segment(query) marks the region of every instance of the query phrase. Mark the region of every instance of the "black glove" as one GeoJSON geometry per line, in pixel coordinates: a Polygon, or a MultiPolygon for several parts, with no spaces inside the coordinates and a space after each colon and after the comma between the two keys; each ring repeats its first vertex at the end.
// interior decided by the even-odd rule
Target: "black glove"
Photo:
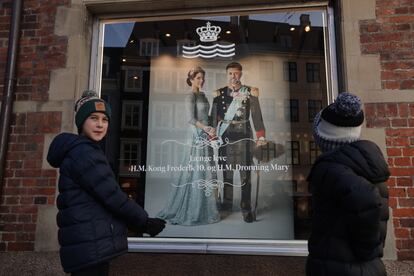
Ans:
{"type": "Polygon", "coordinates": [[[159,234],[165,227],[166,221],[162,219],[156,218],[148,218],[146,223],[144,232],[147,233],[152,237],[153,237],[159,234]]]}

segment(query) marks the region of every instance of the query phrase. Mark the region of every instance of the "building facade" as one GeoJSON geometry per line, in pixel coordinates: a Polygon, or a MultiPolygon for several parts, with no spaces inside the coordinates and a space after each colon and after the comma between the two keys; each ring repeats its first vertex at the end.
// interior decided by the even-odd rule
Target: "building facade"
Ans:
{"type": "MultiPolygon", "coordinates": [[[[1,190],[0,213],[0,251],[53,251],[58,249],[55,219],[58,172],[47,164],[46,156],[49,145],[54,136],[63,131],[74,132],[73,105],[84,89],[95,89],[114,109],[110,135],[103,146],[125,192],[155,215],[162,207],[153,203],[167,201],[168,189],[154,185],[178,177],[173,171],[168,174],[135,169],[145,165],[172,166],[180,164],[182,152],[178,146],[168,146],[167,138],[182,142],[187,127],[183,113],[186,87],[185,80],[189,69],[198,64],[206,70],[205,88],[208,101],[213,102],[213,91],[226,85],[225,65],[238,60],[243,66],[243,82],[260,90],[259,98],[267,139],[282,146],[283,155],[275,154],[277,163],[288,166],[288,174],[260,172],[260,219],[252,224],[266,222],[266,213],[277,218],[268,220],[271,226],[283,222],[284,227],[272,226],[269,232],[249,232],[248,227],[233,238],[227,231],[233,231],[226,223],[218,228],[175,228],[158,239],[130,238],[131,251],[172,252],[181,246],[194,246],[182,252],[244,254],[263,254],[305,256],[311,206],[306,177],[312,163],[319,153],[310,134],[313,115],[329,103],[338,92],[351,91],[363,99],[366,118],[362,137],[374,141],[379,145],[388,161],[392,174],[389,182],[391,217],[389,223],[385,257],[389,259],[414,260],[414,35],[414,3],[408,0],[330,1],[290,1],[286,0],[250,1],[190,1],[176,0],[162,1],[56,0],[52,1],[24,0],[22,4],[17,57],[11,118],[1,190]],[[221,30],[221,35],[215,39],[225,49],[234,44],[235,56],[186,59],[184,49],[192,49],[202,42],[196,34],[196,28],[208,28],[207,22],[221,30]],[[278,218],[274,210],[283,210],[278,218]],[[282,203],[274,208],[275,199],[282,203]]],[[[0,75],[6,77],[10,45],[13,0],[0,2],[0,75]]],[[[6,94],[8,79],[0,78],[1,91],[6,94]]],[[[234,209],[237,214],[237,194],[241,192],[234,186],[234,209]]],[[[252,172],[254,185],[259,175],[252,172]]]]}

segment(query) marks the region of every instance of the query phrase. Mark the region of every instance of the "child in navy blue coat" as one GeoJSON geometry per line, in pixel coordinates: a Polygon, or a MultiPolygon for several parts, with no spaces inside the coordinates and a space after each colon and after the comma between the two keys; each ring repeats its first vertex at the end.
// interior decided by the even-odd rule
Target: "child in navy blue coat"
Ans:
{"type": "Polygon", "coordinates": [[[50,146],[47,159],[51,166],[60,169],[59,186],[59,194],[57,198],[57,206],[59,210],[57,217],[57,223],[59,228],[58,239],[60,246],[60,257],[64,271],[77,275],[108,275],[109,267],[109,261],[113,258],[127,252],[127,225],[141,232],[147,233],[153,237],[162,231],[165,226],[165,221],[157,218],[149,218],[145,210],[127,196],[120,188],[104,153],[98,144],[106,135],[111,115],[110,106],[92,91],[85,91],[81,98],[76,102],[75,111],[76,111],[75,120],[79,135],[67,133],[59,134],[53,141],[50,146]]]}
{"type": "Polygon", "coordinates": [[[388,204],[388,191],[386,182],[390,175],[389,169],[380,149],[376,144],[370,141],[360,139],[364,116],[361,106],[361,100],[355,95],[345,92],[340,94],[334,102],[317,114],[315,118],[313,132],[315,141],[323,153],[315,162],[308,177],[313,197],[312,232],[308,242],[309,255],[307,261],[306,276],[386,276],[386,271],[382,261],[383,251],[386,236],[387,222],[389,217],[388,204]]]}

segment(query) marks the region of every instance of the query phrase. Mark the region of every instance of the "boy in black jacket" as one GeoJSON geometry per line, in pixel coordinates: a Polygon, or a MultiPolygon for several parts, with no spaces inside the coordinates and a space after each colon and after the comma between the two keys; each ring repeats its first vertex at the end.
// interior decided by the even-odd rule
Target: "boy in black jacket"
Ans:
{"type": "Polygon", "coordinates": [[[361,129],[364,118],[360,99],[356,96],[349,93],[341,93],[334,103],[325,108],[315,117],[313,133],[315,141],[323,152],[312,167],[308,180],[312,189],[313,199],[312,231],[308,244],[309,254],[306,267],[306,275],[311,276],[369,276],[386,276],[385,268],[381,260],[386,233],[386,226],[388,218],[388,191],[385,183],[390,175],[387,164],[378,146],[369,141],[360,140],[361,129]]]}
{"type": "Polygon", "coordinates": [[[59,210],[57,217],[57,222],[59,229],[58,236],[61,262],[65,272],[69,272],[73,275],[108,275],[110,259],[127,252],[127,225],[132,227],[153,237],[162,231],[165,226],[165,221],[157,218],[149,218],[145,210],[134,201],[128,199],[127,195],[120,189],[110,166],[98,143],[106,136],[111,114],[110,106],[92,91],[85,91],[80,99],[76,102],[75,109],[76,113],[75,120],[79,135],[64,133],[60,134],[53,140],[49,149],[47,160],[54,168],[60,168],[59,187],[59,194],[57,198],[57,206],[59,210]]]}

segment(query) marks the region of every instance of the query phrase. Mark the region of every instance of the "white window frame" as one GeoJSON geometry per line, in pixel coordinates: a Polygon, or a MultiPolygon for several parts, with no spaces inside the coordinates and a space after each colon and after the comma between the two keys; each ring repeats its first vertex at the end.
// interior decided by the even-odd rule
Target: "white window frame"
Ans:
{"type": "MultiPolygon", "coordinates": [[[[120,152],[120,167],[123,167],[123,163],[126,159],[131,161],[131,159],[127,159],[125,155],[125,147],[127,144],[136,145],[138,150],[137,153],[137,164],[129,164],[137,166],[140,164],[142,152],[141,151],[142,142],[141,139],[122,139],[121,137],[120,152]]],[[[120,172],[120,176],[139,176],[140,173],[136,171],[131,171],[127,172],[120,172]]]]}
{"type": "MultiPolygon", "coordinates": [[[[307,244],[307,240],[267,240],[245,239],[209,239],[165,238],[128,238],[128,246],[130,252],[160,252],[183,253],[242,254],[292,256],[308,256],[307,244]]],[[[301,3],[283,6],[285,10],[289,8],[303,10],[316,8],[326,10],[323,15],[325,30],[325,69],[327,89],[328,104],[333,102],[338,94],[338,82],[337,75],[335,33],[333,8],[328,6],[328,1],[321,1],[319,2],[301,3]]],[[[104,24],[123,21],[127,19],[124,15],[118,14],[112,15],[104,15],[95,18],[94,23],[92,37],[91,65],[90,70],[89,88],[100,92],[101,88],[102,76],[101,67],[103,52],[103,42],[104,24]]],[[[226,14],[230,12],[249,13],[268,11],[279,12],[281,7],[276,4],[275,5],[241,6],[234,6],[234,8],[216,8],[207,10],[202,8],[198,10],[187,11],[179,10],[166,12],[134,13],[132,20],[157,20],[162,16],[166,18],[188,17],[192,15],[199,16],[203,13],[203,16],[226,14]]]]}
{"type": "Polygon", "coordinates": [[[140,39],[140,47],[139,52],[140,50],[140,56],[158,56],[159,54],[159,39],[150,38],[140,39]],[[148,47],[150,44],[150,48],[148,50],[148,47]]]}
{"type": "Polygon", "coordinates": [[[124,72],[124,91],[129,92],[137,92],[141,93],[142,92],[143,84],[143,70],[141,67],[133,66],[122,66],[122,68],[121,68],[124,72]],[[130,72],[134,72],[135,77],[137,77],[137,79],[133,81],[135,85],[130,86],[128,81],[129,73],[132,73],[130,72]]]}
{"type": "Polygon", "coordinates": [[[143,105],[143,101],[130,101],[124,100],[122,106],[122,124],[121,124],[123,131],[124,129],[141,130],[142,128],[142,119],[143,105]],[[138,125],[136,126],[132,125],[127,125],[126,121],[127,116],[133,116],[132,114],[128,114],[127,112],[127,108],[130,106],[137,106],[139,109],[138,119],[132,118],[132,121],[138,120],[138,125]]]}
{"type": "Polygon", "coordinates": [[[151,81],[154,86],[154,92],[162,94],[162,93],[167,94],[171,92],[172,84],[174,79],[176,75],[176,73],[173,68],[154,68],[154,77],[151,81]]]}
{"type": "Polygon", "coordinates": [[[322,109],[322,100],[316,99],[308,99],[307,103],[308,119],[309,122],[313,122],[314,117],[316,116],[318,112],[322,109]],[[318,103],[319,107],[320,108],[315,108],[315,103],[318,103]],[[311,108],[313,112],[311,115],[311,108]],[[311,104],[312,102],[312,106],[311,104]]]}
{"type": "Polygon", "coordinates": [[[152,116],[152,127],[156,130],[168,130],[174,127],[173,110],[173,106],[171,103],[163,101],[158,101],[153,103],[153,108],[151,116],[152,116]]]}
{"type": "Polygon", "coordinates": [[[295,61],[285,61],[283,64],[284,77],[284,81],[285,81],[292,83],[297,83],[298,81],[298,69],[297,62],[295,61]],[[292,78],[291,72],[291,68],[290,66],[291,64],[295,64],[295,79],[292,78]]]}
{"type": "Polygon", "coordinates": [[[298,140],[288,140],[290,141],[286,141],[285,147],[286,149],[286,164],[295,165],[301,165],[301,152],[300,141],[298,140]],[[293,144],[297,146],[297,148],[293,148],[293,144]],[[295,158],[297,158],[297,162],[295,161],[294,163],[295,158]],[[297,157],[296,155],[297,152],[297,157]]]}

